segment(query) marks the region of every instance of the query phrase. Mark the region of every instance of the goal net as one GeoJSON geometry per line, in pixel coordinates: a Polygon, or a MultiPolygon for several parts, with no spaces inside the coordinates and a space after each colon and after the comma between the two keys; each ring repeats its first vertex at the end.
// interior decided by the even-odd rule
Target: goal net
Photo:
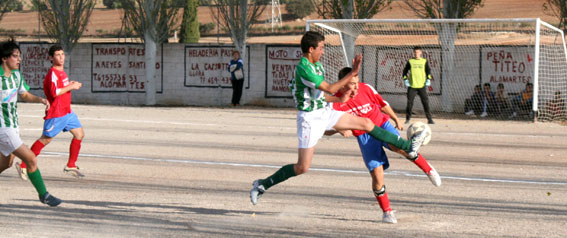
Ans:
{"type": "MultiPolygon", "coordinates": [[[[362,53],[364,58],[360,77],[361,81],[374,86],[397,111],[405,112],[407,97],[407,90],[402,79],[402,72],[407,60],[413,56],[413,49],[416,45],[422,48],[423,55],[428,61],[433,79],[427,90],[429,97],[429,104],[432,112],[462,114],[468,113],[471,118],[492,118],[522,120],[567,120],[567,49],[562,31],[538,19],[432,19],[386,20],[374,19],[370,20],[308,20],[306,29],[320,32],[325,35],[325,53],[321,59],[326,71],[326,81],[336,81],[339,70],[350,65],[355,54],[362,53]],[[480,85],[481,92],[475,95],[475,90],[480,85]],[[533,86],[532,94],[524,92],[533,86]],[[488,97],[482,95],[494,95],[488,97]]],[[[413,109],[414,113],[423,111],[420,101],[416,96],[413,109]]]]}

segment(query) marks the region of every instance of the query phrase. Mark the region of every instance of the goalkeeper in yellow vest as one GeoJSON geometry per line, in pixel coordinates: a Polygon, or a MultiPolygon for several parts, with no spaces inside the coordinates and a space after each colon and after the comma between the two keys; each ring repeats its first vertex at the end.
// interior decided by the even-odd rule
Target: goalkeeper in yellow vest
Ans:
{"type": "Polygon", "coordinates": [[[405,86],[408,87],[407,97],[406,118],[406,125],[410,121],[412,114],[413,102],[416,94],[419,94],[423,107],[426,116],[429,124],[434,124],[430,111],[428,97],[426,88],[430,86],[432,77],[430,68],[426,58],[422,58],[422,51],[421,47],[417,46],[414,49],[414,55],[415,57],[408,60],[403,71],[403,78],[405,86]],[[410,77],[407,76],[409,70],[410,72],[410,77]]]}

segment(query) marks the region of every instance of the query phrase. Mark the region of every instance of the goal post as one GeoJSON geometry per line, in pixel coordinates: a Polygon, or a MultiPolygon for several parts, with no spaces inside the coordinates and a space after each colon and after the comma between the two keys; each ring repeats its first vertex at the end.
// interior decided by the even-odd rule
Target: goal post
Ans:
{"type": "MultiPolygon", "coordinates": [[[[326,37],[325,53],[321,59],[326,71],[326,80],[336,81],[338,72],[342,68],[350,65],[355,53],[362,53],[364,57],[360,80],[375,87],[397,111],[405,111],[407,89],[402,80],[402,71],[407,60],[413,56],[413,47],[420,46],[431,68],[433,78],[431,86],[427,88],[431,109],[435,112],[462,114],[473,106],[477,115],[481,114],[479,110],[488,112],[488,118],[538,120],[567,120],[567,51],[563,32],[555,27],[536,18],[531,19],[375,19],[353,20],[338,19],[328,20],[307,20],[306,30],[318,31],[326,37]],[[485,104],[476,100],[471,105],[471,99],[478,84],[484,89],[489,86],[491,91],[500,99],[497,103],[485,104]],[[521,95],[529,83],[533,84],[533,104],[521,95]],[[498,88],[504,86],[504,94],[497,94],[498,88]]],[[[414,102],[414,112],[422,110],[421,104],[417,98],[414,102]]]]}

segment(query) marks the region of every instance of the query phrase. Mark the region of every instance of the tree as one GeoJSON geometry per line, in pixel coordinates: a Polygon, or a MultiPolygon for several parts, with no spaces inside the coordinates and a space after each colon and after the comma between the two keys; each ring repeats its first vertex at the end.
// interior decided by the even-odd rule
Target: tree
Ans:
{"type": "Polygon", "coordinates": [[[314,11],[314,7],[312,3],[308,1],[302,0],[289,0],[291,1],[287,1],[286,8],[287,11],[295,17],[301,19],[309,15],[314,11]]]}
{"type": "Polygon", "coordinates": [[[181,27],[180,34],[180,43],[198,43],[200,36],[200,27],[198,19],[198,12],[199,0],[186,0],[186,3],[184,7],[183,20],[181,27]]]}
{"type": "MultiPolygon", "coordinates": [[[[441,19],[445,18],[446,19],[465,18],[471,16],[477,8],[482,7],[482,0],[404,0],[407,6],[420,18],[441,19]]],[[[449,93],[451,89],[448,79],[454,78],[454,59],[455,43],[458,31],[458,24],[454,23],[447,23],[443,24],[436,24],[434,25],[438,33],[440,42],[443,62],[442,63],[442,73],[444,80],[441,81],[441,89],[446,92],[441,94],[442,110],[446,112],[452,112],[453,110],[449,93]]]]}
{"type": "Polygon", "coordinates": [[[215,20],[219,21],[222,28],[226,29],[230,34],[232,40],[235,47],[240,53],[241,58],[245,59],[246,53],[245,51],[246,47],[247,34],[254,22],[261,16],[267,6],[262,4],[257,1],[251,1],[250,5],[247,0],[211,0],[212,4],[209,8],[215,20]]]}
{"type": "MultiPolygon", "coordinates": [[[[48,36],[62,46],[67,55],[71,55],[73,49],[85,30],[95,5],[95,0],[33,0],[34,6],[38,9],[47,9],[40,12],[41,21],[48,36]]],[[[64,64],[68,66],[70,64],[64,64]]]]}
{"type": "Polygon", "coordinates": [[[146,82],[145,86],[146,94],[146,105],[155,105],[156,101],[155,97],[156,93],[156,83],[154,79],[156,71],[155,67],[156,63],[157,45],[166,42],[173,28],[176,24],[176,19],[178,12],[178,8],[172,7],[174,0],[120,0],[120,4],[124,13],[125,20],[132,26],[135,33],[144,41],[145,51],[145,60],[146,82]]]}
{"type": "MultiPolygon", "coordinates": [[[[317,14],[325,19],[367,19],[371,18],[383,10],[390,7],[392,0],[310,0],[315,7],[317,14]]],[[[355,49],[355,42],[358,36],[358,35],[353,32],[350,34],[343,34],[342,36],[347,55],[347,61],[346,63],[350,65],[350,63],[354,57],[355,49]]]]}
{"type": "Polygon", "coordinates": [[[563,30],[564,33],[567,33],[567,1],[565,0],[545,0],[544,4],[543,5],[544,11],[547,15],[558,17],[559,21],[558,27],[563,30]]]}

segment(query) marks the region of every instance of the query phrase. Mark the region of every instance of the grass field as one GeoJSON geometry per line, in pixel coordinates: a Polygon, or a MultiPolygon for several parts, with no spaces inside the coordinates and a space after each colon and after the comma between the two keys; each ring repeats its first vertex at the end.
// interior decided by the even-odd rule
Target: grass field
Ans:
{"type": "MultiPolygon", "coordinates": [[[[43,151],[38,160],[49,191],[65,201],[60,207],[50,208],[40,203],[31,184],[20,180],[15,169],[11,168],[0,174],[0,236],[7,237],[563,237],[567,235],[567,127],[552,123],[536,123],[481,120],[437,119],[433,129],[433,140],[421,151],[442,175],[443,185],[438,188],[433,186],[417,167],[400,156],[389,153],[391,166],[385,177],[392,208],[397,211],[398,224],[381,224],[381,211],[372,195],[370,178],[363,164],[355,138],[325,137],[319,142],[310,172],[271,188],[255,207],[249,203],[249,193],[253,179],[266,177],[283,165],[295,162],[297,157],[295,123],[295,111],[290,109],[241,108],[165,108],[74,105],[74,110],[82,121],[86,133],[78,163],[87,177],[78,180],[63,173],[71,135],[67,133],[59,135],[43,151]]],[[[19,104],[20,132],[25,144],[31,145],[41,134],[43,107],[38,104],[19,104]]]]}

